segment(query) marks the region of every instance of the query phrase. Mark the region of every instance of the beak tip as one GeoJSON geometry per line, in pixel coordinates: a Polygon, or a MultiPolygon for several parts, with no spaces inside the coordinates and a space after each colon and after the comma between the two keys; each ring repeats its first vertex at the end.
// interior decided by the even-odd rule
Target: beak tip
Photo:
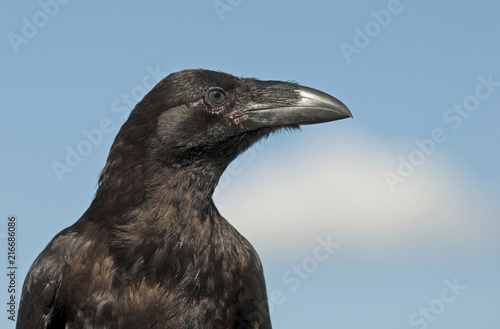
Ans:
{"type": "Polygon", "coordinates": [[[354,117],[351,111],[350,110],[346,110],[348,111],[349,118],[354,119],[354,117]]]}
{"type": "Polygon", "coordinates": [[[330,117],[328,121],[332,121],[349,118],[353,118],[353,114],[345,104],[336,98],[318,90],[307,87],[301,86],[299,88],[299,92],[301,96],[301,105],[308,106],[312,108],[316,107],[331,111],[330,117]]]}
{"type": "Polygon", "coordinates": [[[341,102],[342,101],[336,100],[338,101],[338,105],[340,109],[340,111],[346,115],[345,119],[346,118],[349,118],[354,119],[354,117],[352,113],[346,105],[341,102]]]}

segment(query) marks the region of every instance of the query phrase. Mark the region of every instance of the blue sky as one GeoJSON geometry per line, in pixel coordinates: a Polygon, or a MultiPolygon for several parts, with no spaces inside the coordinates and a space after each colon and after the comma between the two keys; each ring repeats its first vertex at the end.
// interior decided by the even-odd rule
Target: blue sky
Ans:
{"type": "MultiPolygon", "coordinates": [[[[145,3],[109,1],[98,3],[42,1],[7,2],[1,14],[0,90],[3,108],[0,133],[2,142],[0,247],[6,256],[7,216],[17,215],[18,289],[32,261],[56,233],[75,222],[88,207],[114,137],[132,106],[161,78],[180,69],[199,68],[219,70],[240,76],[293,81],[330,93],[349,106],[355,119],[304,127],[300,133],[280,133],[258,144],[235,161],[222,178],[214,199],[220,211],[258,250],[264,264],[269,293],[275,296],[272,319],[275,328],[498,328],[500,299],[500,228],[499,185],[500,59],[498,2],[366,1],[362,2],[290,1],[160,1],[145,3]],[[55,173],[56,164],[66,165],[72,172],[55,173]],[[336,247],[324,248],[326,241],[333,241],[336,247]]],[[[2,275],[0,299],[7,301],[7,279],[2,275]]],[[[14,328],[4,312],[0,319],[3,328],[14,328]]]]}

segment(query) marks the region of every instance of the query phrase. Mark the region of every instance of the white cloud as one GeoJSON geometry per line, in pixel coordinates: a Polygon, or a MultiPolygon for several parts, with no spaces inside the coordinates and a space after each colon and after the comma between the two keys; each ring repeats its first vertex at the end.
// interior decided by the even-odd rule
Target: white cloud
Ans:
{"type": "MultiPolygon", "coordinates": [[[[436,152],[403,183],[399,184],[396,192],[392,193],[384,177],[384,172],[397,166],[398,149],[388,143],[359,133],[347,137],[343,131],[332,138],[322,138],[321,141],[341,139],[346,142],[331,144],[309,138],[295,147],[294,152],[257,155],[259,164],[254,167],[254,163],[244,163],[245,167],[217,196],[216,203],[222,214],[250,241],[291,240],[304,237],[332,235],[355,244],[368,244],[388,247],[424,245],[428,247],[432,245],[469,245],[479,242],[491,233],[483,220],[489,215],[479,200],[477,188],[452,171],[444,155],[436,152]],[[266,162],[264,167],[259,165],[261,160],[266,162]]],[[[279,143],[273,141],[269,147],[277,147],[279,143]]]]}

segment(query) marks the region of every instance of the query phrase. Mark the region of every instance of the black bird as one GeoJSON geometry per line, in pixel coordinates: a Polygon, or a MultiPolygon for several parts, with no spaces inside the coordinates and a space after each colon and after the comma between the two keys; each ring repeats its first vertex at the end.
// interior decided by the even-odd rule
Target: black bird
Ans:
{"type": "Polygon", "coordinates": [[[258,140],[277,130],[347,118],[352,114],[339,100],[322,92],[293,83],[239,78],[225,73],[203,70],[185,70],[170,75],[157,84],[136,106],[116,137],[101,175],[95,197],[88,209],[76,223],[56,235],[33,263],[24,283],[17,325],[17,329],[60,328],[271,328],[262,266],[255,249],[219,213],[212,200],[212,195],[220,177],[232,160],[258,140]]]}

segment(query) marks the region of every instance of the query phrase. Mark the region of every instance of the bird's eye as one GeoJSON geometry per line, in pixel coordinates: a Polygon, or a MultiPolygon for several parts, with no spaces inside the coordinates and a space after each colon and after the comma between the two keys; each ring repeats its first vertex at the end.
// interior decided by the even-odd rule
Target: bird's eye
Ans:
{"type": "Polygon", "coordinates": [[[208,93],[208,99],[212,104],[217,105],[221,105],[225,102],[226,98],[226,96],[225,92],[221,89],[215,88],[216,89],[211,89],[208,93]]]}

